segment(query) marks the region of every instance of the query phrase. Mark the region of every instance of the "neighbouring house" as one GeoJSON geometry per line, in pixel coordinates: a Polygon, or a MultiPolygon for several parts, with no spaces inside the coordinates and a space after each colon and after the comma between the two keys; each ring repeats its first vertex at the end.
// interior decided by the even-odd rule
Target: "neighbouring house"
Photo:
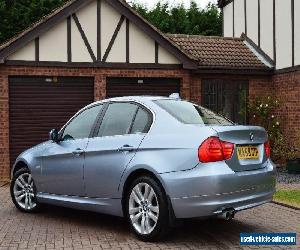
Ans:
{"type": "MultiPolygon", "coordinates": [[[[178,91],[183,98],[196,102],[223,114],[240,123],[248,123],[245,110],[247,97],[253,97],[274,91],[286,96],[286,104],[291,115],[288,122],[291,132],[300,127],[294,117],[299,117],[299,75],[294,67],[290,69],[291,73],[274,72],[275,62],[270,55],[256,44],[256,39],[245,36],[234,38],[210,37],[163,34],[133,11],[124,0],[72,0],[23,32],[0,46],[0,179],[9,178],[10,168],[18,154],[29,147],[47,139],[49,129],[61,127],[77,110],[94,101],[110,97],[129,95],[160,95],[165,96],[178,91]]],[[[224,7],[224,17],[225,35],[231,36],[226,19],[228,3],[222,1],[219,6],[224,7]]]]}
{"type": "Polygon", "coordinates": [[[284,129],[285,135],[293,143],[300,134],[300,0],[219,0],[218,2],[223,14],[223,33],[225,37],[245,37],[253,47],[267,58],[270,63],[274,66],[274,72],[268,84],[262,84],[255,95],[269,94],[280,98],[283,103],[282,109],[278,110],[278,114],[284,119],[284,129]]]}

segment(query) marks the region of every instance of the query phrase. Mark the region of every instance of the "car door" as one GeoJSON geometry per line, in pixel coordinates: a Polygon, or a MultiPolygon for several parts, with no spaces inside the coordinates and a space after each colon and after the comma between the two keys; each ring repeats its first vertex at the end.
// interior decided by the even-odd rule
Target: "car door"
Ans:
{"type": "Polygon", "coordinates": [[[123,102],[115,102],[108,105],[105,113],[102,118],[101,123],[93,138],[90,138],[86,151],[86,155],[84,173],[86,191],[87,197],[106,198],[118,198],[118,186],[122,175],[126,167],[136,153],[139,146],[149,129],[152,123],[152,113],[140,105],[135,103],[123,102]]]}
{"type": "Polygon", "coordinates": [[[41,176],[42,192],[60,195],[68,195],[83,196],[85,192],[84,191],[83,171],[84,163],[84,156],[90,134],[102,109],[102,105],[95,105],[97,106],[89,107],[78,114],[64,127],[60,133],[61,135],[61,139],[58,143],[52,142],[46,149],[43,154],[42,161],[42,172],[41,176]]]}

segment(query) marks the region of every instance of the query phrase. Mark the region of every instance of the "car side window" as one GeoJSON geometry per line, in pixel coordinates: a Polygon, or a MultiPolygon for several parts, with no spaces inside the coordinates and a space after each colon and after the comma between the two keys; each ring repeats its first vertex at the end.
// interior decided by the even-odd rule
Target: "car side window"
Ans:
{"type": "Polygon", "coordinates": [[[106,112],[104,116],[98,133],[98,137],[109,136],[122,135],[130,133],[131,125],[138,109],[138,106],[134,104],[130,103],[111,103],[108,107],[106,112]]]}
{"type": "Polygon", "coordinates": [[[148,112],[141,108],[139,108],[135,118],[134,122],[132,126],[131,132],[132,134],[139,133],[147,133],[151,125],[152,120],[150,115],[148,112]]]}
{"type": "Polygon", "coordinates": [[[70,140],[88,138],[90,134],[92,128],[99,113],[102,109],[103,105],[99,105],[95,106],[85,110],[76,116],[65,128],[63,132],[63,137],[62,135],[63,140],[70,140]]]}

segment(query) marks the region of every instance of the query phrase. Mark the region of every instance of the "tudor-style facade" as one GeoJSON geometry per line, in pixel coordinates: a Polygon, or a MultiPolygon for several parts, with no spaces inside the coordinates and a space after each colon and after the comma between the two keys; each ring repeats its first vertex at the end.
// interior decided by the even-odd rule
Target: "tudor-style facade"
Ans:
{"type": "Polygon", "coordinates": [[[0,59],[5,60],[8,65],[15,65],[28,64],[43,66],[55,65],[64,66],[88,66],[109,67],[116,63],[123,64],[129,64],[133,67],[150,67],[173,66],[188,63],[187,67],[192,67],[192,60],[189,58],[165,38],[163,39],[153,27],[149,25],[144,25],[143,20],[133,14],[124,3],[117,1],[111,1],[88,0],[84,1],[72,1],[61,10],[57,10],[58,13],[53,13],[51,17],[47,17],[30,30],[25,32],[22,37],[22,41],[16,40],[12,40],[0,47],[4,47],[0,53],[0,59]],[[123,16],[126,12],[127,17],[123,16]]]}
{"type": "Polygon", "coordinates": [[[225,37],[240,37],[244,33],[274,61],[277,70],[285,69],[300,66],[300,0],[220,0],[219,4],[223,12],[223,29],[225,37]]]}
{"type": "Polygon", "coordinates": [[[240,110],[245,108],[245,97],[253,97],[269,88],[272,82],[273,66],[272,62],[266,54],[254,45],[248,37],[235,38],[210,37],[163,34],[133,11],[123,0],[71,0],[61,8],[56,10],[17,36],[0,46],[0,180],[9,178],[10,168],[18,154],[25,149],[46,139],[49,130],[54,127],[59,128],[79,109],[92,101],[121,95],[160,95],[165,96],[178,91],[182,97],[223,113],[232,119],[241,123],[247,122],[247,117],[240,115],[240,110]]]}
{"type": "Polygon", "coordinates": [[[274,66],[274,72],[271,81],[270,88],[264,93],[257,93],[260,95],[272,94],[282,101],[282,107],[277,111],[284,122],[283,125],[285,134],[292,144],[300,135],[300,0],[219,0],[218,2],[223,14],[223,32],[225,37],[238,37],[246,35],[247,38],[251,40],[253,47],[261,51],[260,53],[265,55],[274,66]]]}

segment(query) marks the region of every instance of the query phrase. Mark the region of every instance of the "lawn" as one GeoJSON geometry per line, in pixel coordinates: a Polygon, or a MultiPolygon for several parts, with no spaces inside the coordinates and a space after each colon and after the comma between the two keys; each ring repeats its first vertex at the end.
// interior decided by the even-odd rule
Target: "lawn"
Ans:
{"type": "Polygon", "coordinates": [[[291,205],[300,208],[300,190],[286,190],[282,189],[284,190],[277,190],[277,191],[274,196],[274,201],[287,204],[287,205],[291,205]]]}

